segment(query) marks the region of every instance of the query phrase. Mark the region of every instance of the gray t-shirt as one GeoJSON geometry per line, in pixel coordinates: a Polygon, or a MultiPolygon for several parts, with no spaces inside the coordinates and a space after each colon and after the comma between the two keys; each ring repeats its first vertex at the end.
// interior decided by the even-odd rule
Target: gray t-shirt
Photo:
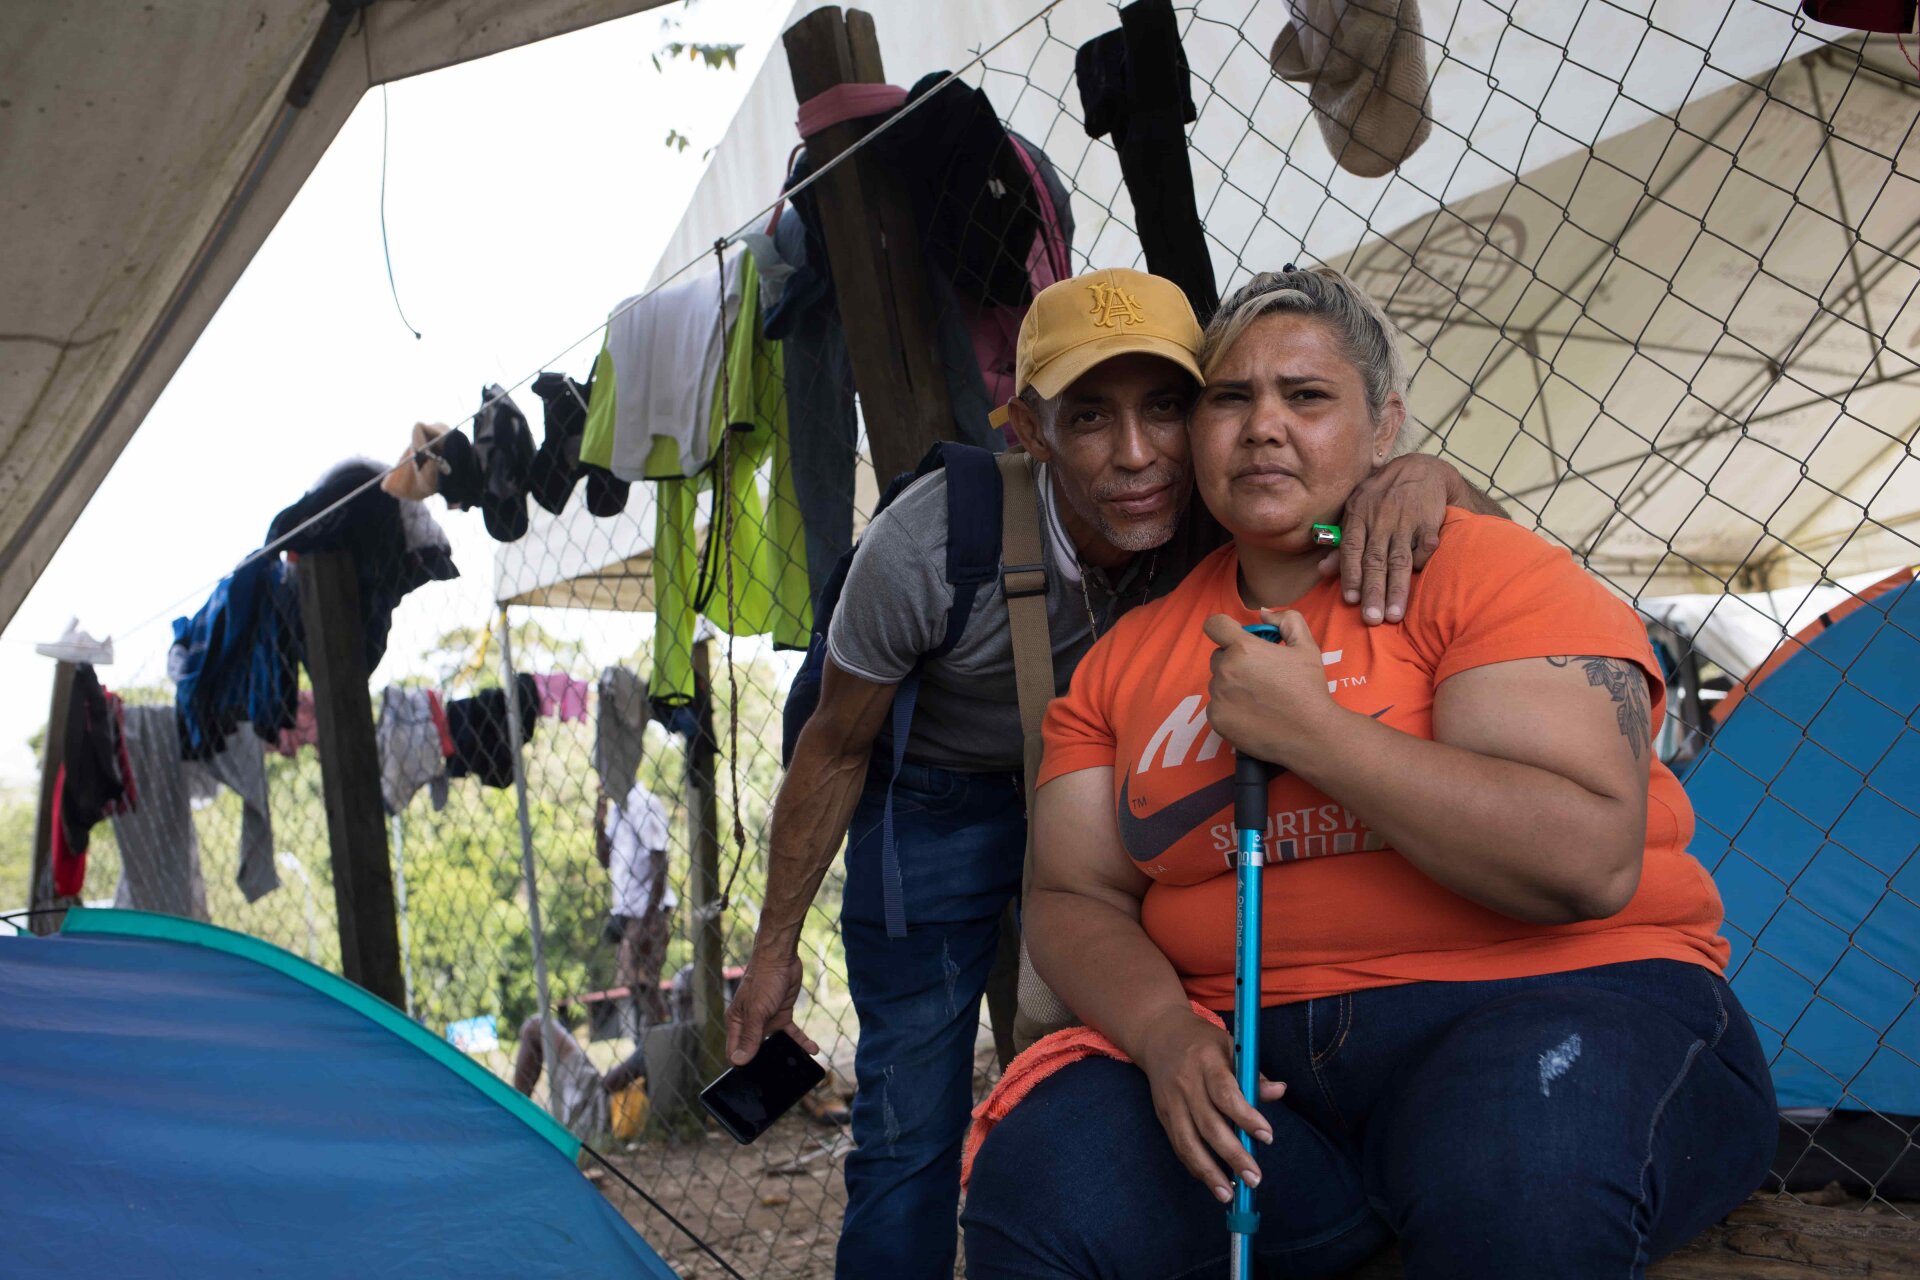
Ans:
{"type": "MultiPolygon", "coordinates": [[[[936,471],[908,488],[868,527],[856,551],[828,633],[828,654],[843,671],[877,683],[898,683],[944,638],[953,590],[945,580],[947,529],[946,476],[936,471]]],[[[926,663],[906,749],[912,762],[966,772],[1019,771],[1022,766],[1022,740],[1007,607],[998,578],[978,589],[964,632],[952,652],[926,663]]],[[[1066,692],[1073,671],[1094,640],[1090,611],[1102,635],[1125,609],[1171,589],[1195,561],[1195,539],[1187,527],[1159,552],[1140,555],[1110,576],[1097,569],[1088,571],[1083,590],[1077,561],[1054,516],[1044,467],[1038,477],[1043,498],[1043,541],[1048,573],[1047,607],[1057,696],[1066,692]]]]}

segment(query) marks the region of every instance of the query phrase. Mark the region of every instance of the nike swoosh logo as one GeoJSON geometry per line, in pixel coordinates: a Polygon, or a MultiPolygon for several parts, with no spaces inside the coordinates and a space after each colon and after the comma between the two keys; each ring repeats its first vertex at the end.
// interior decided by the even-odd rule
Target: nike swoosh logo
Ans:
{"type": "MultiPolygon", "coordinates": [[[[1124,777],[1118,804],[1117,818],[1122,843],[1134,861],[1143,863],[1159,859],[1175,844],[1232,804],[1235,779],[1231,773],[1201,789],[1166,805],[1150,816],[1137,818],[1130,810],[1129,793],[1132,771],[1124,777]]],[[[1391,704],[1368,717],[1378,719],[1392,709],[1391,704]]]]}
{"type": "Polygon", "coordinates": [[[1166,805],[1149,817],[1135,817],[1130,810],[1128,792],[1131,776],[1131,772],[1123,781],[1118,807],[1118,819],[1122,843],[1135,862],[1148,862],[1157,859],[1203,823],[1231,805],[1235,780],[1231,773],[1201,789],[1166,805]]]}

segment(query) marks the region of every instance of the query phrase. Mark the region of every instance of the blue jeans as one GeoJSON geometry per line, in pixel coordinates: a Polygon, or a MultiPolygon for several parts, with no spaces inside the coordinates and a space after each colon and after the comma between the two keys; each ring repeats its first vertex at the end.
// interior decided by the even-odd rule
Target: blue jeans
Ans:
{"type": "Polygon", "coordinates": [[[893,797],[908,936],[889,939],[884,925],[880,869],[884,775],[870,775],[850,826],[842,921],[849,982],[860,1025],[852,1122],[856,1148],[844,1165],[848,1202],[836,1260],[840,1280],[952,1280],[957,1240],[960,1150],[972,1103],[972,1071],[980,1002],[995,956],[1001,917],[1020,887],[1026,833],[1023,794],[1018,774],[965,774],[910,764],[904,765],[893,797]]]}
{"type": "MultiPolygon", "coordinates": [[[[1258,1150],[1256,1269],[1269,1277],[1338,1276],[1398,1236],[1409,1280],[1443,1277],[1633,1277],[1739,1204],[1765,1177],[1775,1145],[1774,1097],[1766,1060],[1744,1013],[1721,978],[1694,964],[1648,960],[1510,981],[1409,984],[1262,1010],[1262,1072],[1290,1086],[1282,1101],[1264,1106],[1275,1140],[1258,1150]]],[[[1043,1081],[989,1136],[976,1160],[964,1217],[969,1275],[978,1279],[1126,1276],[1142,1280],[1226,1275],[1225,1209],[1180,1165],[1156,1117],[1144,1072],[1113,1060],[1085,1060],[1043,1081]]]]}

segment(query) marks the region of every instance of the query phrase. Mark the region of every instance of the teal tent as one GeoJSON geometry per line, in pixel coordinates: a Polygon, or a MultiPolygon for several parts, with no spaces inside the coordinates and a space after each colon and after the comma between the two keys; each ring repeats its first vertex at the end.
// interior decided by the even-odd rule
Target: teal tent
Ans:
{"type": "Polygon", "coordinates": [[[128,911],[74,909],[56,937],[0,937],[0,1204],[0,1271],[31,1276],[358,1278],[583,1275],[671,1280],[674,1273],[576,1168],[580,1142],[506,1084],[360,988],[262,941],[188,920],[128,911]]]}

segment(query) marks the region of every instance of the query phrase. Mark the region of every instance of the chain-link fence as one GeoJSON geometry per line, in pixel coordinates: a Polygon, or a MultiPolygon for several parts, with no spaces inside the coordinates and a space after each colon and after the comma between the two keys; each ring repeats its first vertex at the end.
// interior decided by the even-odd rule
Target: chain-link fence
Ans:
{"type": "MultiPolygon", "coordinates": [[[[1784,3],[1424,5],[1429,137],[1396,168],[1361,177],[1335,160],[1343,134],[1309,84],[1276,77],[1271,58],[1290,11],[1276,2],[1204,0],[1177,13],[1192,99],[1183,148],[1218,292],[1289,261],[1342,266],[1378,299],[1405,336],[1420,448],[1444,457],[1641,609],[1671,680],[1663,755],[1685,781],[1700,823],[1692,845],[1726,898],[1734,985],[1762,1030],[1792,1126],[1772,1186],[1911,1213],[1920,1107],[1920,805],[1920,599],[1909,589],[1920,511],[1920,306],[1919,76],[1899,41],[1810,26],[1784,3]]],[[[870,440],[896,424],[859,418],[848,353],[808,319],[770,340],[799,275],[782,275],[778,213],[743,207],[708,232],[731,243],[617,309],[614,320],[650,317],[674,289],[699,290],[728,363],[716,382],[719,429],[634,465],[631,493],[590,472],[523,533],[401,599],[372,679],[409,1014],[508,1077],[544,1002],[598,1071],[646,1052],[651,1115],[599,1147],[603,1185],[685,1275],[720,1273],[660,1206],[745,1275],[828,1275],[845,1198],[839,1179],[857,1033],[836,926],[843,879],[836,864],[805,923],[802,1022],[832,1066],[828,1084],[756,1146],[740,1148],[703,1122],[688,1093],[709,1065],[722,987],[745,961],[765,884],[769,818],[781,774],[781,710],[819,587],[876,502],[870,440]],[[531,676],[526,747],[514,751],[502,694],[531,676]],[[664,885],[641,849],[650,796],[665,816],[664,885]],[[437,778],[439,732],[483,777],[437,778]]],[[[918,202],[941,371],[962,430],[986,440],[983,406],[1004,398],[1019,317],[1034,285],[1092,267],[1153,265],[1142,241],[1167,234],[1106,125],[1091,137],[1076,53],[1117,21],[1106,3],[1062,0],[1010,30],[976,30],[956,83],[982,89],[1005,128],[992,152],[933,166],[948,185],[918,202]]],[[[130,904],[205,916],[336,968],[341,963],[320,758],[291,731],[264,759],[264,809],[192,764],[180,780],[197,847],[194,877],[130,904]]],[[[548,435],[585,431],[614,367],[587,342],[550,367],[581,380],[550,395],[506,389],[548,435]]],[[[163,645],[132,654],[125,643],[117,680],[131,710],[174,707],[163,645]]],[[[138,812],[97,833],[85,895],[111,895],[138,812]]],[[[902,167],[924,121],[904,110],[860,143],[902,167]]],[[[983,1028],[978,1088],[996,1072],[983,1028]]],[[[889,67],[902,80],[946,67],[889,67]]]]}

